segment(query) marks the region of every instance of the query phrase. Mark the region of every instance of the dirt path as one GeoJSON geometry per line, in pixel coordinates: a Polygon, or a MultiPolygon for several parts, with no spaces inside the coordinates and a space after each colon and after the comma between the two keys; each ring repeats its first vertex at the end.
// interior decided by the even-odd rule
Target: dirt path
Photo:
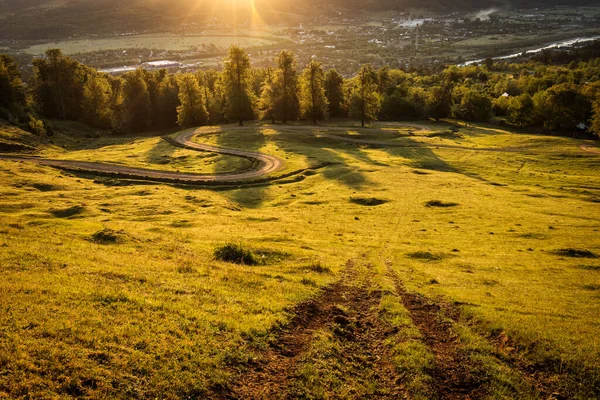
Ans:
{"type": "Polygon", "coordinates": [[[600,154],[600,148],[595,147],[587,145],[584,145],[580,146],[580,149],[584,151],[593,153],[598,154],[600,154]]]}
{"type": "Polygon", "coordinates": [[[219,174],[200,174],[175,172],[123,166],[93,162],[41,158],[5,155],[0,155],[0,159],[14,161],[30,162],[42,165],[80,172],[113,175],[118,177],[181,183],[240,182],[256,181],[281,169],[284,162],[275,156],[254,152],[224,148],[196,143],[191,140],[195,135],[202,134],[216,133],[216,130],[199,129],[183,131],[168,139],[173,144],[190,150],[205,151],[234,156],[247,158],[257,163],[257,168],[238,172],[219,174]]]}
{"type": "Polygon", "coordinates": [[[349,365],[358,365],[360,369],[356,374],[346,372],[341,379],[361,383],[359,374],[373,385],[366,393],[356,393],[357,398],[386,399],[396,399],[405,398],[397,372],[393,366],[385,340],[395,332],[379,318],[377,311],[382,295],[382,291],[369,291],[367,287],[353,283],[353,264],[349,261],[349,270],[339,282],[324,289],[318,296],[295,307],[292,321],[271,346],[260,355],[260,361],[242,374],[239,380],[233,384],[231,392],[226,397],[230,399],[292,399],[302,397],[297,391],[299,385],[304,389],[302,383],[298,383],[297,371],[300,364],[307,359],[317,331],[325,329],[333,333],[343,350],[336,354],[335,362],[345,367],[349,365]]]}
{"type": "Polygon", "coordinates": [[[424,341],[434,355],[434,366],[431,372],[433,387],[438,399],[442,400],[475,399],[484,399],[486,394],[484,389],[485,377],[474,375],[472,366],[467,355],[463,351],[458,335],[453,331],[451,322],[445,320],[442,314],[440,305],[433,302],[418,294],[408,292],[389,267],[389,274],[393,279],[397,293],[401,298],[404,305],[410,314],[411,318],[423,335],[424,341]]]}

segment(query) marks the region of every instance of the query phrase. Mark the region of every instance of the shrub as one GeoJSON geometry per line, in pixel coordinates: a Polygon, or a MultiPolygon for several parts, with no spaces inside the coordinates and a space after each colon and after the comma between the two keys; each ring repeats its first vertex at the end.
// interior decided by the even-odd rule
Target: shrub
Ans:
{"type": "Polygon", "coordinates": [[[247,265],[258,265],[260,261],[258,257],[254,253],[251,249],[245,247],[241,244],[235,244],[229,243],[222,246],[217,247],[214,251],[214,255],[216,259],[222,261],[236,264],[247,265]]]}
{"type": "Polygon", "coordinates": [[[45,126],[43,121],[36,118],[34,116],[30,116],[29,125],[29,131],[39,137],[46,137],[48,133],[45,126]]]}

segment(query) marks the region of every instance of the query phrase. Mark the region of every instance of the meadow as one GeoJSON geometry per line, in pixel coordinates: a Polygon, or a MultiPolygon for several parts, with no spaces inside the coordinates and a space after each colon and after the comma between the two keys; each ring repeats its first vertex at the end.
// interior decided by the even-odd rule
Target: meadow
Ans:
{"type": "MultiPolygon", "coordinates": [[[[0,160],[0,269],[0,397],[124,398],[456,398],[525,399],[557,398],[591,399],[600,395],[600,239],[600,155],[579,148],[594,142],[519,132],[491,125],[425,121],[412,124],[378,123],[363,129],[348,121],[316,126],[284,125],[222,126],[218,133],[196,136],[196,142],[277,155],[289,171],[327,163],[325,167],[269,183],[210,188],[98,177],[26,163],[0,160]],[[217,259],[215,249],[233,243],[253,252],[257,265],[236,264],[217,259]]],[[[0,126],[0,140],[35,147],[35,154],[56,158],[92,160],[151,168],[221,173],[244,167],[238,158],[173,148],[158,135],[85,137],[59,128],[53,144],[45,144],[28,134],[0,126]]]]}

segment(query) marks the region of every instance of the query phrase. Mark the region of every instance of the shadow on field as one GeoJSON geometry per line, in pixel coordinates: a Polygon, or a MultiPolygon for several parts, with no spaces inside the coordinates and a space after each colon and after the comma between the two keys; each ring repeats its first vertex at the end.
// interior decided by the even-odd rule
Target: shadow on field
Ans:
{"type": "MultiPolygon", "coordinates": [[[[485,179],[476,174],[457,168],[444,160],[434,152],[435,146],[429,146],[415,140],[408,136],[404,136],[391,142],[395,145],[356,143],[346,142],[330,137],[317,137],[312,134],[316,132],[329,133],[328,127],[315,127],[308,126],[304,127],[278,128],[280,132],[278,144],[287,151],[304,156],[308,159],[313,159],[340,164],[327,168],[323,174],[325,178],[338,181],[351,188],[359,190],[376,184],[368,179],[358,168],[347,165],[347,156],[372,166],[379,167],[389,167],[389,165],[371,158],[362,148],[377,148],[392,156],[406,159],[409,167],[426,170],[442,172],[457,173],[483,182],[490,183],[485,179]]],[[[367,140],[377,141],[378,132],[383,137],[389,137],[389,133],[380,128],[352,128],[351,130],[360,134],[364,132],[367,140]]],[[[341,132],[333,132],[329,134],[343,137],[349,137],[341,132]]],[[[474,151],[472,150],[455,150],[459,151],[474,151]]]]}
{"type": "MultiPolygon", "coordinates": [[[[247,151],[258,152],[263,148],[269,139],[264,135],[260,129],[252,126],[244,128],[226,126],[216,135],[218,147],[235,148],[243,149],[247,151]],[[240,138],[240,132],[242,135],[247,134],[247,138],[240,138]]],[[[224,191],[223,195],[232,201],[246,208],[259,208],[264,202],[268,185],[257,186],[232,190],[224,191]]],[[[224,164],[216,163],[214,173],[219,174],[231,172],[231,168],[229,168],[224,164]]]]}
{"type": "Polygon", "coordinates": [[[322,173],[323,177],[330,180],[334,180],[353,189],[360,190],[370,186],[374,186],[376,184],[369,180],[364,173],[360,172],[359,168],[347,165],[347,159],[344,155],[355,158],[370,165],[387,166],[387,165],[371,159],[357,150],[355,145],[328,138],[317,138],[301,130],[315,130],[311,127],[307,127],[299,129],[286,129],[286,127],[277,127],[278,131],[277,139],[277,143],[284,151],[305,157],[307,162],[314,164],[325,162],[336,164],[326,168],[322,173]]]}
{"type": "Polygon", "coordinates": [[[161,139],[156,144],[151,150],[147,152],[146,156],[146,160],[149,164],[158,165],[165,165],[170,163],[171,155],[175,153],[176,147],[169,143],[165,140],[161,139]]]}

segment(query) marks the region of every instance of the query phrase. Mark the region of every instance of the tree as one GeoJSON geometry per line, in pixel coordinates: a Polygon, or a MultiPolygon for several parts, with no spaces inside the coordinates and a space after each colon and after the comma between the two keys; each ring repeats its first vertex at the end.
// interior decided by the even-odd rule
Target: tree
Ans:
{"type": "Polygon", "coordinates": [[[158,114],[157,118],[159,125],[164,128],[175,127],[178,123],[178,113],[177,108],[180,104],[179,95],[179,87],[177,79],[174,75],[167,75],[160,83],[158,89],[158,101],[157,99],[158,114]]]}
{"type": "Polygon", "coordinates": [[[143,70],[143,78],[145,82],[147,87],[149,100],[150,104],[150,126],[160,125],[159,95],[160,96],[159,90],[160,84],[165,78],[168,74],[167,69],[162,69],[155,71],[151,71],[143,70]]]}
{"type": "Polygon", "coordinates": [[[438,121],[442,118],[446,118],[450,116],[452,107],[452,97],[451,92],[447,91],[444,87],[436,86],[430,89],[429,95],[427,99],[426,106],[428,115],[438,121]]]}
{"type": "Polygon", "coordinates": [[[180,106],[177,107],[178,119],[179,127],[186,128],[204,125],[208,122],[208,115],[203,97],[201,88],[196,78],[193,74],[183,74],[178,77],[179,94],[180,106]]]}
{"type": "Polygon", "coordinates": [[[270,119],[273,124],[275,124],[275,105],[277,101],[276,97],[277,91],[275,88],[274,73],[273,68],[267,67],[265,71],[265,77],[262,86],[261,90],[261,94],[259,102],[260,116],[263,119],[270,119]]]}
{"type": "Polygon", "coordinates": [[[383,66],[385,67],[381,67],[377,72],[378,93],[383,94],[388,88],[391,85],[390,70],[388,66],[383,66]]]}
{"type": "Polygon", "coordinates": [[[513,123],[522,128],[530,126],[535,122],[535,107],[533,99],[527,92],[517,97],[510,98],[507,110],[508,118],[509,122],[513,123]]]}
{"type": "Polygon", "coordinates": [[[329,114],[333,117],[343,117],[347,114],[344,109],[345,103],[345,96],[343,87],[344,83],[344,79],[335,69],[331,69],[326,73],[324,85],[325,94],[329,107],[329,114]]]}
{"type": "Polygon", "coordinates": [[[12,119],[13,116],[17,118],[21,116],[24,112],[26,104],[25,99],[25,89],[16,63],[11,57],[4,55],[0,55],[0,116],[4,116],[8,119],[12,119]]]}
{"type": "Polygon", "coordinates": [[[362,66],[356,78],[356,85],[351,93],[350,104],[350,116],[354,118],[360,119],[362,128],[366,124],[364,123],[375,121],[380,108],[381,101],[377,91],[377,83],[374,77],[375,74],[373,68],[370,64],[362,66]]]}
{"type": "Polygon", "coordinates": [[[305,69],[300,80],[300,100],[302,115],[306,118],[311,118],[315,125],[318,119],[322,119],[326,117],[327,109],[327,99],[325,95],[324,83],[325,75],[321,63],[312,60],[305,69]]]}
{"type": "Polygon", "coordinates": [[[600,137],[600,100],[598,100],[593,103],[593,107],[592,116],[590,121],[591,125],[590,130],[599,137],[600,137]]]}
{"type": "Polygon", "coordinates": [[[107,128],[111,126],[111,110],[110,106],[111,90],[111,86],[104,76],[98,74],[94,74],[89,76],[83,88],[82,115],[83,121],[93,126],[107,128]]]}
{"type": "Polygon", "coordinates": [[[412,120],[424,118],[425,113],[425,97],[422,91],[415,89],[405,91],[403,90],[395,90],[390,94],[385,93],[383,96],[380,114],[381,118],[385,120],[412,120]]]}
{"type": "Polygon", "coordinates": [[[223,79],[224,83],[226,101],[225,112],[227,119],[239,121],[239,125],[243,126],[244,120],[255,119],[255,107],[256,99],[252,91],[251,72],[251,67],[249,58],[246,52],[242,49],[236,46],[231,46],[229,50],[228,56],[225,61],[225,67],[223,79]]]}
{"type": "Polygon", "coordinates": [[[83,87],[90,70],[76,61],[64,56],[59,49],[48,49],[45,58],[38,58],[33,61],[34,73],[31,84],[34,99],[41,112],[45,117],[75,120],[79,120],[81,115],[81,107],[83,96],[83,87]]]}
{"type": "Polygon", "coordinates": [[[587,122],[591,113],[591,105],[589,99],[580,92],[577,86],[567,83],[563,83],[552,87],[545,92],[539,93],[534,97],[536,109],[539,115],[544,122],[544,128],[551,130],[556,130],[560,129],[571,130],[575,129],[579,124],[587,122]]]}
{"type": "Polygon", "coordinates": [[[492,104],[490,97],[474,89],[460,88],[462,92],[460,96],[460,101],[456,106],[454,112],[456,118],[462,119],[468,121],[475,121],[484,122],[489,120],[491,116],[492,104]]]}
{"type": "Polygon", "coordinates": [[[124,74],[123,77],[124,82],[123,87],[123,100],[122,104],[124,117],[126,128],[132,131],[142,131],[150,128],[151,118],[151,105],[147,85],[144,79],[144,71],[141,69],[124,74]]]}
{"type": "Polygon", "coordinates": [[[300,104],[298,94],[298,86],[297,65],[294,53],[287,50],[282,50],[277,57],[276,62],[278,67],[275,76],[274,88],[276,92],[275,96],[276,100],[274,107],[276,116],[285,124],[289,120],[298,120],[300,113],[300,104]]]}

